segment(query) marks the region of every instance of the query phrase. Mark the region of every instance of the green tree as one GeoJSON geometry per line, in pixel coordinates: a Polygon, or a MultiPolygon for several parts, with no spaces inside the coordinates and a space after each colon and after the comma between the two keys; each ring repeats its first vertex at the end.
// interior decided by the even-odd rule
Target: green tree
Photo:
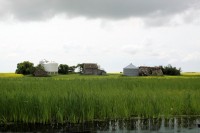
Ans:
{"type": "Polygon", "coordinates": [[[82,73],[83,72],[83,68],[84,64],[77,64],[76,68],[80,69],[79,70],[79,73],[82,73]]]}
{"type": "Polygon", "coordinates": [[[23,61],[25,62],[18,63],[17,66],[16,73],[19,74],[28,75],[33,73],[34,71],[34,64],[28,61],[23,61]]]}
{"type": "Polygon", "coordinates": [[[60,64],[58,68],[58,73],[61,74],[68,74],[69,66],[65,64],[60,64]]]}
{"type": "Polygon", "coordinates": [[[70,66],[68,70],[69,73],[74,73],[74,72],[76,68],[76,66],[70,66]]]}
{"type": "Polygon", "coordinates": [[[161,70],[162,69],[164,75],[180,75],[181,73],[181,68],[177,69],[176,67],[171,67],[173,66],[169,64],[168,66],[163,66],[165,67],[161,66],[161,70]]]}

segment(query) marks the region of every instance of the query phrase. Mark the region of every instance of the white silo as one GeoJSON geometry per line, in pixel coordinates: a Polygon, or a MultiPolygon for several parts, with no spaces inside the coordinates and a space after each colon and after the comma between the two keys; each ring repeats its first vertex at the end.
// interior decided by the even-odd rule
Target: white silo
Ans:
{"type": "Polygon", "coordinates": [[[53,61],[41,60],[40,63],[44,68],[46,72],[48,72],[50,74],[58,74],[58,63],[57,63],[53,61]]]}
{"type": "Polygon", "coordinates": [[[127,76],[138,76],[139,74],[139,68],[135,66],[131,63],[131,64],[124,68],[123,69],[123,74],[127,76]]]}

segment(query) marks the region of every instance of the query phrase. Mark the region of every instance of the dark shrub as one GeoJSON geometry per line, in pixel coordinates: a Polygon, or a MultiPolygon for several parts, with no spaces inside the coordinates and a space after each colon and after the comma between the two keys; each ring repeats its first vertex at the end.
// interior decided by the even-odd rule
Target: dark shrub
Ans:
{"type": "Polygon", "coordinates": [[[177,69],[176,67],[172,67],[170,64],[167,66],[163,66],[165,67],[161,66],[161,70],[162,69],[164,75],[180,75],[181,71],[181,68],[177,69]]]}

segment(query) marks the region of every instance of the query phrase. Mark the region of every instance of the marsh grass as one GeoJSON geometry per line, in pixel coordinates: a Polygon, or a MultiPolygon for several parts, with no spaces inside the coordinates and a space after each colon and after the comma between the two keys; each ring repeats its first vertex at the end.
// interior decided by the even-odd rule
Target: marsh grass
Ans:
{"type": "Polygon", "coordinates": [[[70,75],[64,76],[60,75],[56,76],[43,78],[26,77],[18,78],[0,78],[0,119],[1,123],[17,122],[30,123],[42,123],[46,124],[53,123],[80,122],[97,120],[114,119],[122,118],[123,119],[133,117],[156,117],[163,116],[167,117],[173,115],[200,115],[200,77],[187,77],[182,76],[172,77],[124,77],[120,75],[98,76],[90,76],[70,75]]]}

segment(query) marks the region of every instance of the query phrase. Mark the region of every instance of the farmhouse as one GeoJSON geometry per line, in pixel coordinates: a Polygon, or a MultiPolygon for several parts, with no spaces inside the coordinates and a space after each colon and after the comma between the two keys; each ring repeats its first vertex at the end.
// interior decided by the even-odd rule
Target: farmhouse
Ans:
{"type": "Polygon", "coordinates": [[[83,63],[83,69],[82,73],[86,75],[104,75],[107,73],[105,71],[100,69],[96,63],[83,63]]]}

